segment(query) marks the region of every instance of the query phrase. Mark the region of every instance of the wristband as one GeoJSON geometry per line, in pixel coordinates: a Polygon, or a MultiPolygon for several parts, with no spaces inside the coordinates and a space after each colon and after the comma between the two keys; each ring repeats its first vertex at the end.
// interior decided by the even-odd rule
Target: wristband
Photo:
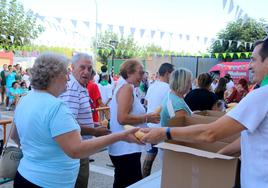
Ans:
{"type": "Polygon", "coordinates": [[[170,131],[170,127],[167,127],[166,130],[166,136],[167,140],[172,140],[171,134],[170,131]]]}

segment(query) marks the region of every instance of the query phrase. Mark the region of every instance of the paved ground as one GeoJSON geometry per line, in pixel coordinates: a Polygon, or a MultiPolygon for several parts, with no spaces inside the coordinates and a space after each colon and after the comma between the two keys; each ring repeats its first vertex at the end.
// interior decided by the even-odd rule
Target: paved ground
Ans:
{"type": "MultiPolygon", "coordinates": [[[[114,172],[112,167],[109,167],[109,164],[112,164],[107,153],[107,149],[97,153],[91,156],[91,158],[95,160],[94,162],[90,163],[90,171],[89,186],[87,187],[94,188],[111,188],[113,183],[113,176],[114,172]]],[[[12,111],[6,111],[2,104],[1,106],[0,104],[0,111],[3,119],[13,117],[14,112],[12,111]]],[[[155,172],[161,169],[161,161],[158,156],[153,166],[152,172],[155,172]]],[[[13,182],[10,182],[3,185],[0,185],[0,188],[12,188],[13,186],[13,182]]],[[[142,160],[143,162],[144,155],[142,155],[142,160]]],[[[15,143],[11,140],[10,141],[11,143],[15,143]]],[[[9,133],[10,128],[9,126],[8,131],[9,133]]]]}

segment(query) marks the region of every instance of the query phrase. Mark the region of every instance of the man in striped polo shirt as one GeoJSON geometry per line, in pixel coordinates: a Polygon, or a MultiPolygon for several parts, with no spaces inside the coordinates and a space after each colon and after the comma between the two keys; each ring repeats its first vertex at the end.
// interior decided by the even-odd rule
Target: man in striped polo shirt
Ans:
{"type": "MultiPolygon", "coordinates": [[[[81,127],[81,134],[84,139],[89,139],[93,136],[100,136],[105,135],[111,133],[108,129],[104,127],[100,127],[94,128],[94,125],[92,115],[92,111],[90,107],[89,98],[88,92],[86,87],[90,79],[93,68],[92,65],[92,58],[87,54],[83,53],[79,53],[74,55],[72,59],[72,73],[68,82],[67,91],[60,96],[61,99],[65,101],[65,102],[69,107],[72,113],[81,127]]],[[[80,166],[79,173],[77,178],[75,188],[88,188],[89,168],[89,159],[85,158],[80,160],[80,166]]]]}

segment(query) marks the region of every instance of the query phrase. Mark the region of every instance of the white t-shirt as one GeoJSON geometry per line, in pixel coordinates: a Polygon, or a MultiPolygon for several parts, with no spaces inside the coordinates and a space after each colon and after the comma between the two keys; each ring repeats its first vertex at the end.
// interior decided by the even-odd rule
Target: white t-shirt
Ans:
{"type": "Polygon", "coordinates": [[[102,84],[98,84],[98,88],[99,88],[101,95],[102,101],[104,104],[109,100],[107,99],[112,98],[112,94],[113,86],[110,84],[109,84],[105,86],[100,85],[102,84]]]}
{"type": "Polygon", "coordinates": [[[268,122],[268,105],[267,101],[268,91],[268,86],[264,86],[251,92],[244,98],[240,102],[236,107],[227,114],[230,117],[241,123],[247,129],[241,133],[241,159],[242,163],[241,168],[241,187],[246,188],[264,187],[268,187],[268,122]]]}
{"type": "MultiPolygon", "coordinates": [[[[145,97],[145,98],[147,101],[147,113],[149,113],[154,112],[156,108],[160,107],[162,102],[164,98],[169,92],[170,91],[169,84],[161,81],[155,81],[148,89],[147,93],[145,97]]],[[[160,123],[157,124],[151,123],[146,124],[150,127],[161,127],[160,123]]]]}
{"type": "Polygon", "coordinates": [[[22,77],[22,80],[25,81],[27,88],[30,86],[30,76],[26,74],[25,73],[22,77]]]}
{"type": "Polygon", "coordinates": [[[226,89],[228,90],[234,87],[235,86],[233,81],[231,79],[226,85],[226,89]]]}

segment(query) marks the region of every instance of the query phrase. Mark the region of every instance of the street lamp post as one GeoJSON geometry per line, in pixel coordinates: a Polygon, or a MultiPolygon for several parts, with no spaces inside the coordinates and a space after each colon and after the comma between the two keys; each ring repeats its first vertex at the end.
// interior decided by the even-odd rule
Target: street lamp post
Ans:
{"type": "Polygon", "coordinates": [[[112,48],[112,61],[111,74],[113,78],[114,75],[114,63],[115,49],[118,43],[118,41],[112,40],[109,42],[112,48]]]}

